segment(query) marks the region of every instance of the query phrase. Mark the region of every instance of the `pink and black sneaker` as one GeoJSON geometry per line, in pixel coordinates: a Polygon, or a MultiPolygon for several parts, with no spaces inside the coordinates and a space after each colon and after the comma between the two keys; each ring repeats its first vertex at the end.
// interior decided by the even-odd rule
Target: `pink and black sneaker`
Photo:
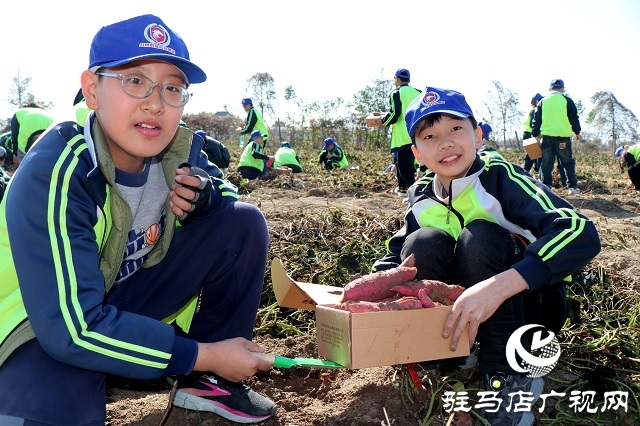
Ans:
{"type": "Polygon", "coordinates": [[[247,386],[242,383],[232,382],[213,375],[193,375],[178,379],[177,389],[173,402],[174,406],[195,410],[212,412],[233,422],[248,424],[262,422],[275,414],[277,408],[273,402],[261,395],[253,391],[247,386]]]}

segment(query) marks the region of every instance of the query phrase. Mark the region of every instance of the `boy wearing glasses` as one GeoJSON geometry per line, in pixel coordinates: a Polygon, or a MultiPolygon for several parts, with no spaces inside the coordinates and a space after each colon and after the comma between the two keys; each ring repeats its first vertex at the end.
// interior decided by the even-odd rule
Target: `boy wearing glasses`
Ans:
{"type": "Polygon", "coordinates": [[[240,382],[272,366],[258,355],[263,349],[251,341],[264,278],[269,233],[262,213],[252,205],[237,201],[237,192],[207,160],[200,138],[178,124],[189,98],[188,85],[205,81],[206,74],[189,60],[189,53],[182,39],[155,16],[144,15],[103,27],[92,41],[89,68],[81,74],[82,93],[91,112],[83,123],[65,122],[55,124],[26,155],[0,206],[0,424],[104,425],[106,416],[105,379],[108,374],[148,380],[166,375],[177,377],[176,406],[216,413],[234,422],[255,423],[274,415],[275,405],[240,382]]]}

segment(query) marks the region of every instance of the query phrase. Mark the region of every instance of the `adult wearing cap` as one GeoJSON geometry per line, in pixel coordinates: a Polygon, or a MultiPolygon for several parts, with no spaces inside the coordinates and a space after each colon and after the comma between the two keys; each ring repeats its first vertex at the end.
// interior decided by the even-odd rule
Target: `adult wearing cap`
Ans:
{"type": "Polygon", "coordinates": [[[250,136],[251,140],[245,147],[240,157],[237,170],[244,179],[252,180],[260,178],[264,176],[266,171],[270,165],[268,164],[273,158],[264,153],[264,140],[263,136],[259,130],[255,130],[250,136]]]}
{"type": "Polygon", "coordinates": [[[91,44],[88,67],[80,76],[82,90],[91,112],[83,128],[70,119],[54,123],[29,150],[6,190],[0,212],[0,425],[104,425],[106,421],[106,375],[116,375],[136,379],[160,379],[168,375],[177,381],[173,405],[215,413],[235,422],[256,423],[271,417],[277,409],[273,403],[241,383],[260,370],[268,370],[273,366],[255,353],[263,349],[251,340],[263,286],[269,236],[263,214],[252,204],[238,201],[237,190],[208,159],[191,131],[178,125],[190,96],[189,85],[206,81],[206,73],[191,61],[185,42],[156,15],[141,15],[105,26],[96,33],[91,44]]]}
{"type": "Polygon", "coordinates": [[[25,105],[14,114],[11,119],[11,150],[14,163],[19,164],[24,156],[38,138],[54,121],[52,115],[39,104],[32,102],[25,105]]]}
{"type": "Polygon", "coordinates": [[[293,173],[299,173],[303,171],[298,156],[293,148],[291,147],[289,142],[284,141],[280,143],[280,148],[275,152],[274,157],[274,167],[279,167],[283,166],[292,169],[293,173]]]}
{"type": "Polygon", "coordinates": [[[318,162],[322,165],[325,170],[330,171],[334,169],[347,167],[349,163],[343,150],[333,138],[329,137],[324,140],[322,150],[318,158],[318,162]]]}
{"type": "Polygon", "coordinates": [[[415,182],[416,167],[415,166],[415,159],[411,149],[411,139],[407,132],[405,120],[405,113],[408,106],[420,93],[421,91],[409,85],[410,81],[410,73],[407,69],[401,68],[396,71],[394,75],[394,84],[395,88],[390,95],[390,109],[381,119],[383,126],[391,126],[391,134],[390,151],[393,156],[393,160],[395,165],[397,184],[395,191],[398,195],[405,196],[409,187],[415,182]]]}
{"type": "Polygon", "coordinates": [[[259,131],[263,138],[264,146],[266,146],[269,134],[268,129],[263,120],[261,112],[254,108],[252,98],[244,98],[241,102],[243,108],[247,113],[245,125],[239,131],[241,135],[251,134],[255,131],[259,131]]]}
{"type": "Polygon", "coordinates": [[[576,106],[573,100],[565,94],[565,85],[561,79],[555,79],[550,82],[549,95],[541,100],[536,109],[534,115],[531,134],[541,141],[542,155],[540,167],[541,181],[550,188],[553,180],[553,170],[556,156],[564,169],[566,176],[566,182],[562,182],[563,186],[567,185],[569,194],[579,194],[578,184],[575,167],[575,162],[572,152],[571,134],[575,134],[576,140],[582,140],[580,122],[576,106]]]}
{"type": "MultiPolygon", "coordinates": [[[[531,138],[532,123],[535,111],[539,101],[543,98],[541,94],[536,93],[531,100],[531,108],[529,112],[525,117],[523,124],[524,131],[523,132],[523,140],[531,138]]],[[[532,167],[536,173],[539,171],[540,158],[534,160],[529,157],[528,152],[525,155],[523,168],[528,172],[530,172],[532,167]]]]}

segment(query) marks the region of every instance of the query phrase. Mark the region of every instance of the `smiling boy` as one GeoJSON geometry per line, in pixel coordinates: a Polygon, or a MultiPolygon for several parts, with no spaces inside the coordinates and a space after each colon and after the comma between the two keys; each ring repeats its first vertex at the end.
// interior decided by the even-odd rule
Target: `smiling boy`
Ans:
{"type": "Polygon", "coordinates": [[[205,82],[206,73],[190,61],[186,43],[157,16],[144,15],[103,27],[92,40],[88,69],[81,73],[81,87],[90,112],[83,124],[70,121],[54,124],[29,151],[13,177],[0,209],[0,424],[105,425],[106,410],[105,381],[108,374],[148,380],[168,375],[178,378],[174,405],[215,413],[238,423],[257,423],[275,414],[275,404],[240,383],[260,370],[272,368],[257,353],[264,350],[250,340],[264,281],[269,232],[263,215],[255,206],[237,201],[237,192],[201,150],[203,141],[179,123],[189,96],[189,84],[205,82]]]}
{"type": "MultiPolygon", "coordinates": [[[[565,279],[588,263],[600,251],[600,241],[594,224],[544,185],[516,166],[495,155],[478,156],[477,150],[482,138],[482,133],[464,96],[457,91],[428,87],[407,109],[406,121],[416,158],[431,171],[409,189],[410,208],[405,217],[405,225],[388,241],[388,255],[374,263],[374,270],[379,271],[396,267],[413,252],[418,272],[416,279],[435,279],[467,288],[454,304],[443,330],[443,338],[451,338],[451,348],[455,349],[464,330],[468,326],[469,340],[478,344],[479,369],[484,376],[487,391],[495,392],[504,402],[495,414],[486,409],[481,413],[493,425],[531,425],[535,421],[532,412],[508,412],[509,393],[521,391],[531,393],[535,401],[543,390],[543,379],[526,377],[514,370],[507,361],[505,348],[510,335],[522,325],[536,323],[558,332],[566,319],[565,279]]],[[[522,342],[526,349],[529,342],[522,342]]]]}

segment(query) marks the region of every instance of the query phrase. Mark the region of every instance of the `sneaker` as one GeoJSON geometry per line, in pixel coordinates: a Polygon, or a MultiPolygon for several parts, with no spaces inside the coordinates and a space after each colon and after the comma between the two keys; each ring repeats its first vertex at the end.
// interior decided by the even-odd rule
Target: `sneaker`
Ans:
{"type": "MultiPolygon", "coordinates": [[[[537,401],[542,393],[544,388],[544,379],[540,377],[534,378],[518,375],[507,375],[503,373],[497,373],[493,375],[486,375],[484,376],[486,390],[496,394],[495,397],[499,400],[494,403],[488,402],[489,406],[481,410],[481,415],[485,419],[493,426],[532,426],[535,421],[535,417],[532,412],[533,406],[537,401]],[[524,411],[516,411],[516,407],[518,409],[524,411]],[[496,410],[499,401],[501,401],[499,405],[496,410]]],[[[492,397],[492,395],[485,398],[489,401],[492,397]]]]}
{"type": "Polygon", "coordinates": [[[252,390],[242,383],[231,382],[214,375],[204,375],[200,376],[190,376],[179,379],[173,405],[187,409],[212,412],[231,421],[244,424],[259,423],[274,415],[277,408],[273,402],[252,390]]]}
{"type": "Polygon", "coordinates": [[[568,193],[572,195],[579,194],[580,194],[580,190],[577,188],[568,188],[568,193]]]}
{"type": "Polygon", "coordinates": [[[409,191],[405,188],[401,188],[397,187],[394,189],[394,193],[402,197],[403,197],[407,196],[408,192],[409,191]]]}

